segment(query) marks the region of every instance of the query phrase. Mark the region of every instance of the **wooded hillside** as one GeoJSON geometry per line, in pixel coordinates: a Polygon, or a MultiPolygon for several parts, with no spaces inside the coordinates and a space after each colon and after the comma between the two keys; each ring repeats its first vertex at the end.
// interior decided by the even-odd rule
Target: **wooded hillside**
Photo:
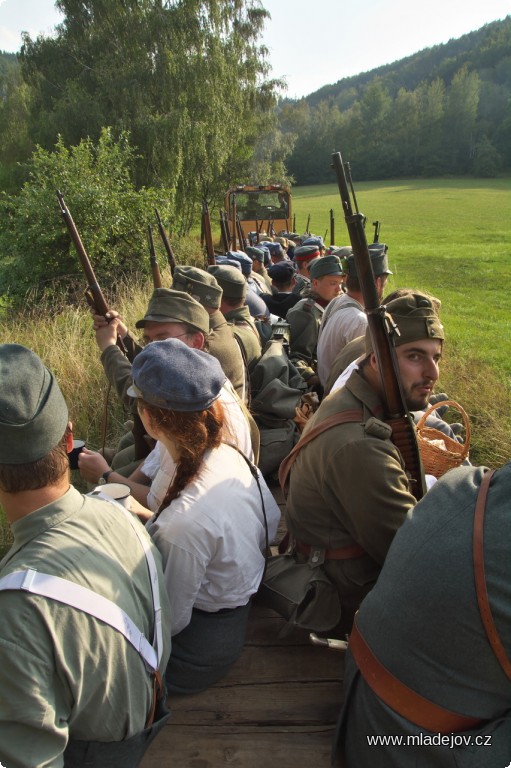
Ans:
{"type": "Polygon", "coordinates": [[[511,168],[511,15],[504,20],[489,24],[456,40],[424,50],[394,63],[325,86],[300,101],[283,101],[280,105],[280,125],[295,147],[286,165],[298,184],[321,183],[331,181],[331,172],[324,162],[331,149],[342,149],[343,155],[351,160],[357,179],[368,179],[465,174],[492,176],[511,168]]]}

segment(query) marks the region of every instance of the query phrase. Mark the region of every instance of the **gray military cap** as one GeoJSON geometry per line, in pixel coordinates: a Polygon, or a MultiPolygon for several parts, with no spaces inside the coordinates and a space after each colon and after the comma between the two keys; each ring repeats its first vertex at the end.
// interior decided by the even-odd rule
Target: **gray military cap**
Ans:
{"type": "Polygon", "coordinates": [[[64,435],[68,421],[68,408],[54,375],[47,369],[36,354],[24,346],[17,344],[1,344],[0,349],[0,464],[20,465],[35,462],[45,456],[57,445],[64,435]]]}

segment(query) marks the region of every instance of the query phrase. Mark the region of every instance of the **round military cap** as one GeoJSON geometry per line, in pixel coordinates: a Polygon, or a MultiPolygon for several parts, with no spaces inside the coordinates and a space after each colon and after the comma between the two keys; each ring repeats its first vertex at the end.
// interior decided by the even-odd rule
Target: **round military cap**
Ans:
{"type": "Polygon", "coordinates": [[[226,254],[228,258],[237,261],[240,265],[242,273],[247,276],[251,274],[252,270],[252,260],[245,252],[241,251],[230,251],[226,254]]]}
{"type": "MultiPolygon", "coordinates": [[[[399,346],[416,341],[427,339],[433,339],[444,340],[444,329],[431,298],[421,293],[414,293],[410,292],[391,301],[386,306],[386,310],[397,327],[399,334],[395,333],[392,337],[394,346],[399,346]]],[[[368,328],[366,332],[366,353],[373,352],[372,338],[368,328]]]]}
{"type": "Polygon", "coordinates": [[[293,257],[294,261],[309,261],[315,258],[320,256],[320,252],[319,248],[315,245],[302,245],[294,249],[293,257]]]}
{"type": "Polygon", "coordinates": [[[290,281],[295,275],[295,269],[293,263],[289,261],[283,261],[273,265],[268,268],[268,274],[272,280],[284,283],[290,281]]]}
{"type": "Polygon", "coordinates": [[[247,290],[247,282],[240,269],[226,264],[216,264],[208,267],[208,272],[212,273],[223,290],[223,296],[227,298],[242,299],[246,296],[247,290]]]}
{"type": "Polygon", "coordinates": [[[352,255],[353,251],[351,246],[339,246],[332,245],[326,250],[327,255],[335,254],[339,259],[345,259],[352,255]]]}
{"type": "Polygon", "coordinates": [[[302,241],[302,245],[306,246],[307,245],[315,245],[320,249],[324,249],[325,247],[323,239],[321,236],[307,236],[302,241]]]}
{"type": "Polygon", "coordinates": [[[164,288],[156,288],[153,293],[149,302],[146,314],[142,319],[136,322],[136,328],[143,328],[147,322],[153,322],[166,323],[171,322],[184,323],[209,336],[209,315],[202,305],[186,292],[164,288]]]}
{"type": "MultiPolygon", "coordinates": [[[[382,243],[373,243],[368,246],[369,253],[373,270],[375,277],[383,275],[389,275],[393,274],[389,268],[387,254],[388,246],[382,243]]],[[[348,276],[356,276],[357,274],[354,254],[352,253],[346,257],[346,268],[348,276]]]]}
{"type": "Polygon", "coordinates": [[[253,290],[249,289],[246,294],[245,301],[246,304],[252,317],[268,317],[270,313],[268,307],[262,298],[253,290]]]}
{"type": "Polygon", "coordinates": [[[309,269],[309,275],[311,279],[315,279],[329,275],[343,275],[344,273],[340,259],[334,255],[325,256],[315,259],[313,263],[310,264],[309,269]]]}
{"type": "Polygon", "coordinates": [[[287,238],[283,236],[280,236],[276,238],[275,242],[278,242],[285,250],[287,249],[289,244],[287,238]]]}
{"type": "MultiPolygon", "coordinates": [[[[219,255],[215,257],[215,264],[220,265],[226,265],[234,267],[237,271],[241,273],[241,263],[225,255],[219,255]]],[[[208,267],[208,273],[210,270],[209,265],[208,267]]],[[[215,265],[210,265],[213,266],[215,265]]],[[[215,278],[216,280],[216,275],[215,278]]]]}
{"type": "Polygon", "coordinates": [[[61,391],[54,376],[44,365],[36,354],[24,346],[17,344],[1,344],[0,349],[0,464],[18,465],[32,463],[44,457],[57,445],[64,435],[68,421],[68,409],[61,391]]]}
{"type": "Polygon", "coordinates": [[[201,305],[219,309],[222,292],[214,277],[204,270],[193,266],[176,266],[173,278],[172,287],[177,290],[184,291],[197,300],[201,305]]]}
{"type": "Polygon", "coordinates": [[[188,412],[206,410],[218,398],[226,378],[217,359],[205,352],[189,347],[177,338],[153,342],[143,349],[134,359],[132,367],[133,384],[127,391],[128,396],[141,398],[148,403],[165,409],[188,412]]]}
{"type": "Polygon", "coordinates": [[[279,242],[267,242],[266,245],[270,252],[271,257],[272,256],[281,258],[285,258],[286,254],[285,250],[283,248],[279,242]]]}
{"type": "Polygon", "coordinates": [[[254,261],[256,260],[264,264],[264,253],[263,249],[258,247],[252,246],[247,246],[246,251],[247,255],[254,261]]]}

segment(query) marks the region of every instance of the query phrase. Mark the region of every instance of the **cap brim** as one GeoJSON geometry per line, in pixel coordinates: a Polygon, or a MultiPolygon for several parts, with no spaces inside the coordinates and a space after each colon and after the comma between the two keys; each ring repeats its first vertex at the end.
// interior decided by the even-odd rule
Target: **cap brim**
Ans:
{"type": "Polygon", "coordinates": [[[142,393],[134,383],[132,383],[126,392],[127,396],[135,398],[143,398],[143,394],[142,393]]]}
{"type": "Polygon", "coordinates": [[[183,320],[176,318],[167,316],[153,315],[148,315],[143,318],[135,323],[135,328],[143,328],[147,322],[154,322],[169,323],[171,322],[183,324],[183,320]]]}

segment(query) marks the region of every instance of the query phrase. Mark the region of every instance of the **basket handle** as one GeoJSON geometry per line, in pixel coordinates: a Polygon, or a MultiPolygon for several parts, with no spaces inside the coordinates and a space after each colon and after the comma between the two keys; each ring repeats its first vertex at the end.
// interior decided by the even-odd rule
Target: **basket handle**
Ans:
{"type": "Polygon", "coordinates": [[[422,415],[417,423],[416,427],[418,431],[424,427],[427,417],[440,407],[448,406],[458,410],[462,417],[465,430],[465,446],[468,448],[470,444],[471,432],[469,419],[467,413],[459,403],[453,400],[446,400],[430,405],[428,408],[422,415]]]}

